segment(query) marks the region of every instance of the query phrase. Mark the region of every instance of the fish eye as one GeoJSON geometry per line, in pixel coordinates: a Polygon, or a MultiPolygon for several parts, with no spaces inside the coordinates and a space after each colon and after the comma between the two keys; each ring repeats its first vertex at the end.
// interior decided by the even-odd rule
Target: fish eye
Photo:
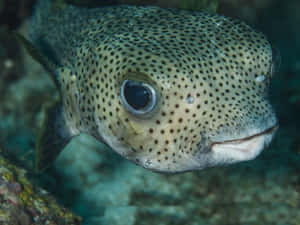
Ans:
{"type": "Polygon", "coordinates": [[[124,80],[121,87],[121,98],[127,110],[132,113],[138,115],[144,115],[152,111],[157,103],[157,95],[155,89],[150,85],[146,83],[134,81],[132,80],[124,80]]]}

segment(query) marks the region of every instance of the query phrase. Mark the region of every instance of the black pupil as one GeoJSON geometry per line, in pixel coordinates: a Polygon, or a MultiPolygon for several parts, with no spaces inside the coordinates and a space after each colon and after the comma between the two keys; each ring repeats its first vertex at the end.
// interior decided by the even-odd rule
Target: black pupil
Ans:
{"type": "Polygon", "coordinates": [[[140,84],[128,81],[125,85],[124,90],[124,95],[128,104],[136,110],[139,110],[145,108],[148,104],[150,100],[151,97],[148,89],[140,84]]]}

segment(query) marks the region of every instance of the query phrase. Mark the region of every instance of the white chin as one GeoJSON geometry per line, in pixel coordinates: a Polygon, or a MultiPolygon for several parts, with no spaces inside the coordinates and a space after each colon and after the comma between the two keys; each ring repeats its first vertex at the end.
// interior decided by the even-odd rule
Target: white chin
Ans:
{"type": "Polygon", "coordinates": [[[222,142],[223,143],[216,143],[212,145],[212,151],[214,156],[214,160],[226,164],[242,161],[250,160],[253,159],[260,154],[260,153],[271,141],[276,129],[272,130],[274,131],[268,133],[264,133],[247,138],[238,140],[222,142]]]}

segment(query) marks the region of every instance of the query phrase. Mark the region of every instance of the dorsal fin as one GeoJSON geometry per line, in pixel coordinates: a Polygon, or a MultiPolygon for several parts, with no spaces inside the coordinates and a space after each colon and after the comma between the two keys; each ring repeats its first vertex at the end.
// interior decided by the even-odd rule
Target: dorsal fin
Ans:
{"type": "Polygon", "coordinates": [[[56,85],[58,87],[59,87],[59,83],[58,83],[56,71],[59,66],[57,62],[52,59],[52,58],[47,56],[44,54],[29,41],[26,38],[20,34],[15,32],[14,35],[21,44],[33,59],[34,59],[40,64],[50,73],[55,76],[51,76],[51,77],[56,85]]]}

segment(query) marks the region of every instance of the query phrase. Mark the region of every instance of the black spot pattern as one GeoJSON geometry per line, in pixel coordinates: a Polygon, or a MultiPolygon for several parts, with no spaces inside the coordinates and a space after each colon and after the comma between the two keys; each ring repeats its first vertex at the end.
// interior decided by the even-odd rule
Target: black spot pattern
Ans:
{"type": "MultiPolygon", "coordinates": [[[[198,154],[201,141],[226,132],[238,133],[243,131],[247,126],[260,123],[273,114],[271,107],[266,99],[267,92],[271,76],[272,58],[271,47],[265,36],[240,21],[204,12],[193,12],[146,7],[121,6],[96,9],[80,9],[80,16],[76,7],[67,8],[63,13],[57,12],[57,20],[61,19],[61,25],[56,24],[58,30],[48,36],[49,40],[61,57],[60,61],[71,69],[77,92],[74,94],[74,84],[71,84],[70,74],[64,73],[60,78],[63,88],[70,97],[65,97],[64,100],[70,120],[76,120],[76,127],[95,136],[105,136],[111,140],[111,147],[120,146],[116,151],[145,166],[142,159],[150,159],[158,167],[153,169],[172,171],[185,166],[183,161],[198,154]],[[152,85],[159,95],[159,100],[155,111],[145,118],[140,118],[125,110],[120,95],[120,86],[123,80],[137,77],[141,76],[152,85]],[[79,111],[77,118],[72,112],[75,104],[79,111]],[[265,79],[261,83],[257,81],[262,75],[265,79]],[[74,101],[71,108],[69,101],[74,101]]],[[[44,25],[51,30],[53,25],[44,25]]]]}

